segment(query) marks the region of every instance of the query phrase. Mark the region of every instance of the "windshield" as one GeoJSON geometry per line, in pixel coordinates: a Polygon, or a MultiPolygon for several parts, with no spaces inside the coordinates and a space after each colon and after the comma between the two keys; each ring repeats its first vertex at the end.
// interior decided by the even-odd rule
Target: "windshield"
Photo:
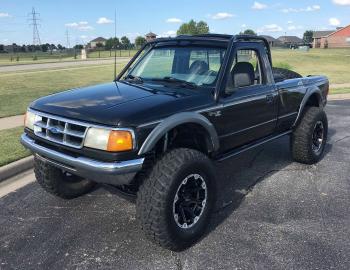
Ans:
{"type": "Polygon", "coordinates": [[[135,78],[140,82],[152,81],[152,83],[161,82],[173,83],[180,82],[194,85],[195,86],[213,86],[215,82],[224,57],[225,49],[221,48],[213,47],[196,46],[190,47],[168,46],[166,47],[156,47],[150,50],[133,65],[124,78],[135,79],[135,78]]]}

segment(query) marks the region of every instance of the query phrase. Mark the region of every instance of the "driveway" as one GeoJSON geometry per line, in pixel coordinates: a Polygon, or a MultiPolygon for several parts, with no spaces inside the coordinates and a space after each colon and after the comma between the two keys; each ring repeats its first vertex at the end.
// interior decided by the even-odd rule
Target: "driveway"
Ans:
{"type": "Polygon", "coordinates": [[[46,193],[34,182],[0,199],[0,269],[178,269],[350,269],[350,120],[350,101],[330,101],[327,109],[330,127],[328,142],[324,159],[316,165],[308,166],[295,163],[291,160],[289,151],[288,138],[283,138],[218,165],[218,180],[220,184],[220,195],[208,234],[195,246],[183,252],[176,253],[165,250],[147,241],[138,228],[135,218],[135,209],[133,203],[119,197],[102,187],[83,197],[68,201],[61,200],[46,193]]]}

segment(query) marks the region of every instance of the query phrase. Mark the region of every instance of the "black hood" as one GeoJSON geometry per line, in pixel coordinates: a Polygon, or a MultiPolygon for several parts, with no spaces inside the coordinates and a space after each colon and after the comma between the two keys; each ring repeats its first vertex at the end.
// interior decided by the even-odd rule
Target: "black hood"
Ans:
{"type": "Polygon", "coordinates": [[[126,126],[132,126],[160,119],[174,113],[187,110],[213,101],[212,96],[205,94],[199,94],[199,91],[188,90],[179,92],[168,89],[160,91],[152,88],[122,83],[111,82],[104,84],[70,90],[38,99],[31,104],[32,109],[63,117],[99,124],[115,126],[119,125],[126,126]]]}

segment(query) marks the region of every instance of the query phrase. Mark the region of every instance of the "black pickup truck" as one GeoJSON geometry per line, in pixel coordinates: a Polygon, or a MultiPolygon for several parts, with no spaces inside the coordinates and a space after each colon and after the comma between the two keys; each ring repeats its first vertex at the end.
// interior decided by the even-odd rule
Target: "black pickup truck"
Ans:
{"type": "Polygon", "coordinates": [[[308,164],[316,163],[322,156],[327,138],[328,123],[324,109],[330,84],[325,76],[303,76],[288,70],[273,68],[269,45],[264,38],[253,36],[238,36],[210,34],[157,39],[146,44],[132,59],[113,82],[64,92],[41,98],[33,102],[27,110],[25,121],[25,132],[21,138],[21,143],[35,154],[35,174],[38,182],[46,191],[63,198],[73,198],[89,192],[97,182],[112,185],[124,192],[136,195],[136,213],[142,229],[151,240],[171,250],[181,250],[191,245],[203,235],[210,218],[217,193],[216,184],[214,161],[221,161],[282,136],[290,135],[291,152],[295,161],[308,164]]]}

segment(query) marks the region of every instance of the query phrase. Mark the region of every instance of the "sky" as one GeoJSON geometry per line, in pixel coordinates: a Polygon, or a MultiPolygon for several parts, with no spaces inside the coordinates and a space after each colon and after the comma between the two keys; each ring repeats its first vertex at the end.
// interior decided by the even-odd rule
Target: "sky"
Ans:
{"type": "Polygon", "coordinates": [[[33,29],[30,25],[31,12],[33,7],[38,14],[38,27],[41,43],[59,43],[67,47],[67,31],[68,33],[70,46],[77,44],[85,44],[92,39],[99,36],[108,38],[114,35],[114,10],[117,10],[117,36],[127,35],[132,41],[137,35],[143,35],[150,31],[162,36],[174,36],[181,23],[191,20],[203,20],[207,22],[211,32],[216,33],[236,34],[248,28],[252,29],[260,34],[278,37],[282,35],[296,35],[301,37],[305,30],[332,30],[339,26],[345,26],[350,24],[350,0],[305,0],[301,1],[273,0],[247,0],[243,1],[233,0],[163,0],[143,1],[139,0],[127,1],[100,0],[96,1],[66,0],[55,1],[43,0],[0,0],[0,44],[31,44],[33,39],[33,29]]]}

